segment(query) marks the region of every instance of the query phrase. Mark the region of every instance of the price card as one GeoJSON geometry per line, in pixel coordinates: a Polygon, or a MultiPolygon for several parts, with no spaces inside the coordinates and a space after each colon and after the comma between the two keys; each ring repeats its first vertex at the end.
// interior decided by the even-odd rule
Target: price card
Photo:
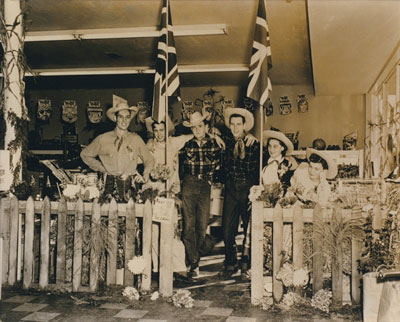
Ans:
{"type": "Polygon", "coordinates": [[[175,204],[175,200],[173,199],[167,198],[157,197],[153,206],[153,216],[152,220],[158,222],[167,223],[171,223],[174,212],[175,204]]]}

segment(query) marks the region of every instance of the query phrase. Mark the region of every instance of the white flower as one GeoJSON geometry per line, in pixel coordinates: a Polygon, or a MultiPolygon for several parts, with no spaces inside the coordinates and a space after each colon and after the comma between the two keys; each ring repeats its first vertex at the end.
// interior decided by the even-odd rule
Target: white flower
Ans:
{"type": "Polygon", "coordinates": [[[277,274],[276,277],[277,280],[281,280],[285,287],[288,287],[293,285],[293,265],[290,263],[286,262],[281,268],[277,274]]]}
{"type": "Polygon", "coordinates": [[[123,292],[122,295],[126,297],[128,297],[129,300],[139,300],[140,296],[138,291],[133,287],[126,287],[123,292]]]}
{"type": "Polygon", "coordinates": [[[172,300],[175,307],[182,307],[189,308],[193,307],[194,301],[192,297],[190,296],[191,294],[192,293],[188,290],[182,290],[180,289],[173,295],[172,300]]]}
{"type": "Polygon", "coordinates": [[[81,187],[80,194],[85,196],[85,200],[91,200],[97,198],[99,198],[100,194],[99,190],[97,187],[93,186],[92,186],[85,187],[81,187]]]}
{"type": "Polygon", "coordinates": [[[70,184],[66,184],[66,186],[63,191],[63,195],[66,197],[70,198],[74,198],[78,196],[80,192],[81,187],[79,186],[81,185],[70,184]]]}
{"type": "Polygon", "coordinates": [[[261,196],[262,191],[264,191],[264,187],[261,185],[256,185],[251,187],[249,195],[249,201],[254,202],[261,196]]]}
{"type": "Polygon", "coordinates": [[[303,286],[307,285],[307,284],[309,280],[309,276],[308,271],[302,268],[294,271],[293,276],[293,284],[295,287],[299,286],[303,287],[303,286]]]}
{"type": "Polygon", "coordinates": [[[146,265],[146,264],[145,260],[143,256],[134,256],[128,263],[127,265],[129,270],[135,275],[139,275],[143,273],[145,269],[146,265]]]}
{"type": "Polygon", "coordinates": [[[268,281],[264,283],[264,294],[267,296],[272,296],[273,288],[272,283],[268,281]]]}
{"type": "Polygon", "coordinates": [[[153,292],[150,299],[153,301],[158,299],[159,297],[159,293],[160,292],[157,291],[153,292]]]}

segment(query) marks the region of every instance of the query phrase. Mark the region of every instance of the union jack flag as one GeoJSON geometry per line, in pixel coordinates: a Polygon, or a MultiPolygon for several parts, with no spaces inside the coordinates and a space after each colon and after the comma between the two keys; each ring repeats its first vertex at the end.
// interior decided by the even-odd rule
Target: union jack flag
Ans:
{"type": "Polygon", "coordinates": [[[163,0],[163,4],[161,12],[160,34],[158,44],[158,48],[156,70],[154,81],[154,83],[152,117],[155,121],[159,122],[165,120],[166,110],[166,96],[176,96],[180,102],[180,85],[175,45],[174,40],[171,14],[169,0],[163,0]],[[166,77],[166,64],[168,64],[168,71],[166,77]]]}
{"type": "Polygon", "coordinates": [[[272,66],[270,40],[266,14],[266,5],[265,0],[259,0],[258,13],[257,13],[254,39],[250,64],[249,78],[249,82],[247,90],[247,97],[248,97],[258,102],[261,106],[265,104],[269,96],[269,91],[272,90],[271,82],[268,75],[268,71],[272,66]]]}

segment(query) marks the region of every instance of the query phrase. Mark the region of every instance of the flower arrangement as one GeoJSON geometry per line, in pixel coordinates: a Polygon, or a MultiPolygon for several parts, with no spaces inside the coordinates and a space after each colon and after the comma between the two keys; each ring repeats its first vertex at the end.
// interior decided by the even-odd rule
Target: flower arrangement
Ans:
{"type": "Polygon", "coordinates": [[[332,302],[332,292],[326,289],[321,289],[315,294],[313,296],[311,300],[311,306],[315,308],[324,312],[329,313],[329,308],[332,302]]]}
{"type": "Polygon", "coordinates": [[[283,188],[281,183],[273,183],[271,184],[254,186],[250,189],[249,200],[250,202],[259,201],[263,201],[264,207],[271,208],[275,207],[275,206],[278,201],[283,195],[283,188]]]}
{"type": "Polygon", "coordinates": [[[153,181],[165,181],[169,179],[171,175],[171,171],[168,165],[164,164],[157,164],[150,173],[150,179],[153,181]]]}
{"type": "Polygon", "coordinates": [[[363,273],[378,271],[377,270],[379,266],[383,266],[388,269],[399,265],[400,259],[400,238],[399,227],[400,191],[400,185],[394,184],[389,186],[385,202],[386,208],[386,215],[381,228],[374,229],[373,225],[374,209],[373,204],[368,204],[363,207],[363,212],[367,213],[364,226],[365,234],[363,240],[363,247],[362,256],[359,265],[359,270],[363,273]]]}
{"type": "Polygon", "coordinates": [[[126,287],[124,291],[128,295],[122,295],[127,296],[131,299],[135,299],[138,300],[139,298],[139,294],[141,290],[141,284],[142,274],[143,274],[146,267],[146,262],[144,257],[142,256],[135,256],[130,260],[128,261],[127,266],[130,272],[136,276],[137,276],[136,283],[136,288],[132,287],[126,287]]]}
{"type": "Polygon", "coordinates": [[[137,275],[143,274],[144,271],[146,267],[146,263],[144,257],[145,256],[134,256],[130,261],[129,259],[127,266],[129,270],[130,270],[132,274],[137,275]]]}
{"type": "Polygon", "coordinates": [[[172,301],[175,307],[182,308],[180,307],[188,308],[192,308],[194,303],[194,299],[191,297],[191,293],[189,290],[185,290],[179,289],[172,297],[172,301]]]}
{"type": "Polygon", "coordinates": [[[139,300],[140,296],[138,290],[136,288],[128,286],[128,287],[125,288],[122,294],[123,296],[128,297],[128,299],[132,301],[135,300],[139,300]]]}
{"type": "Polygon", "coordinates": [[[289,262],[285,262],[277,274],[275,279],[282,281],[286,291],[282,300],[282,303],[288,306],[299,305],[305,304],[307,302],[305,298],[305,292],[304,292],[308,285],[310,278],[309,272],[305,268],[295,269],[294,268],[293,264],[289,262]]]}

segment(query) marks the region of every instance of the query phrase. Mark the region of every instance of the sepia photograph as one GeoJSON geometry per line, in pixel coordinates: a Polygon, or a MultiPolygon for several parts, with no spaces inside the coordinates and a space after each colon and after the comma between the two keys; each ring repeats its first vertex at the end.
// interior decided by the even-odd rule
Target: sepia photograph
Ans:
{"type": "Polygon", "coordinates": [[[75,322],[103,321],[172,322],[269,322],[274,321],[319,322],[400,322],[400,0],[0,0],[0,322],[28,321],[75,322]]]}

